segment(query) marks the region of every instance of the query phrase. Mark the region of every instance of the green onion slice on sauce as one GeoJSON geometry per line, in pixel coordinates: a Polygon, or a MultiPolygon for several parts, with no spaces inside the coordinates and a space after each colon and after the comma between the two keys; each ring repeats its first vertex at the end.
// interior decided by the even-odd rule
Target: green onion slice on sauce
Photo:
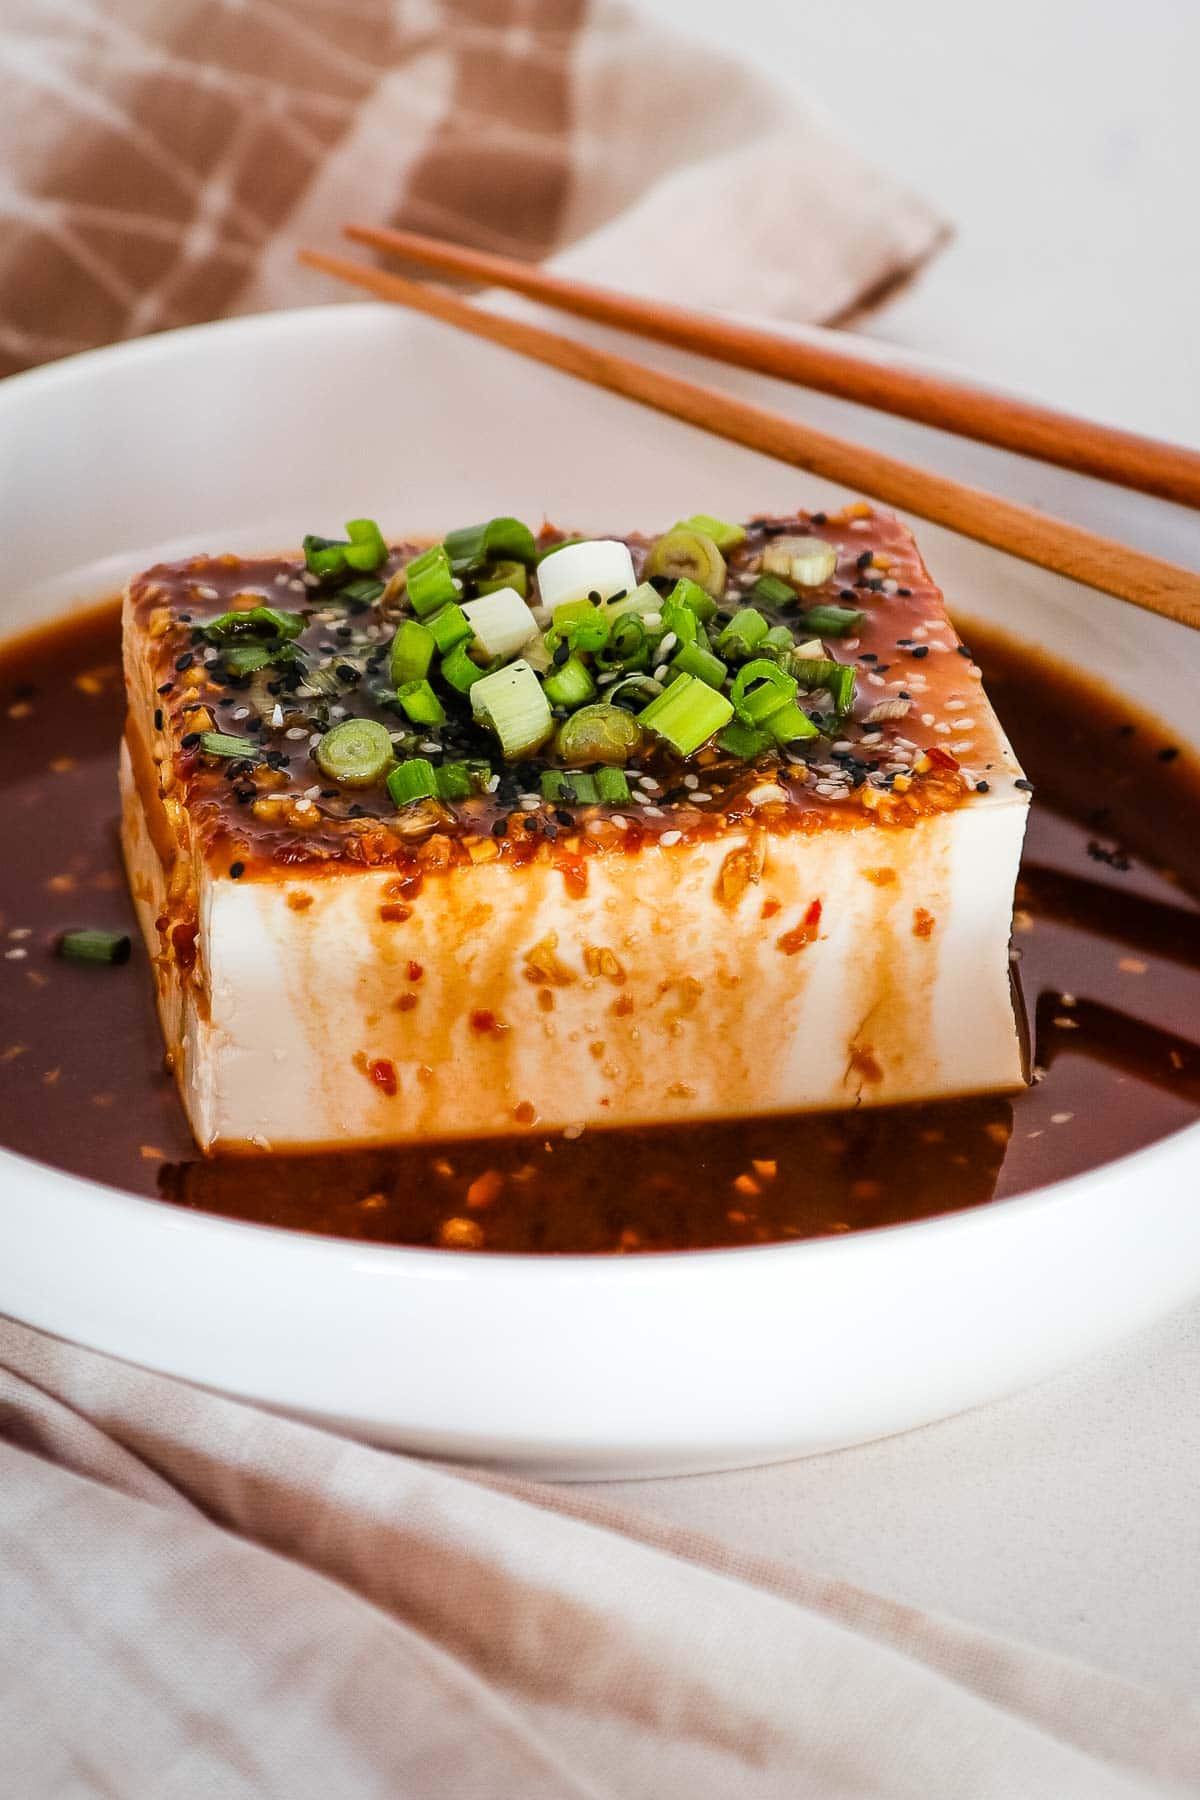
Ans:
{"type": "Polygon", "coordinates": [[[803,631],[809,635],[822,638],[850,636],[859,629],[865,614],[860,610],[830,605],[815,607],[805,612],[798,621],[803,631]]]}
{"type": "Polygon", "coordinates": [[[369,787],[382,780],[393,762],[393,748],[389,731],[380,721],[354,717],[340,722],[321,738],[313,753],[318,767],[330,779],[346,787],[369,787]]]}
{"type": "Polygon", "coordinates": [[[445,708],[427,679],[413,679],[398,687],[398,698],[407,717],[415,724],[428,727],[440,726],[446,722],[445,708]]]}
{"type": "Polygon", "coordinates": [[[498,517],[481,524],[460,528],[445,534],[444,547],[455,573],[463,574],[483,563],[502,561],[513,561],[525,565],[532,564],[538,557],[532,532],[521,521],[508,517],[498,517]]]}
{"type": "Polygon", "coordinates": [[[93,929],[81,929],[62,933],[55,947],[57,955],[67,960],[97,964],[122,964],[128,961],[131,953],[131,939],[127,934],[93,929]]]}
{"type": "Polygon", "coordinates": [[[470,690],[474,717],[495,731],[506,759],[512,760],[527,754],[545,742],[554,728],[549,702],[538,678],[527,662],[518,659],[476,681],[470,690]]]}
{"type": "Polygon", "coordinates": [[[733,718],[733,706],[729,699],[694,676],[683,674],[638,715],[640,723],[663,739],[682,756],[690,755],[733,718]]]}
{"type": "Polygon", "coordinates": [[[431,628],[414,619],[405,619],[398,628],[392,642],[389,669],[392,682],[398,688],[408,682],[419,680],[427,676],[438,643],[431,628]]]}
{"type": "Polygon", "coordinates": [[[289,639],[297,637],[304,629],[304,616],[293,612],[284,612],[268,606],[262,606],[242,611],[231,610],[208,622],[203,628],[205,637],[212,643],[225,643],[240,639],[252,639],[260,642],[276,638],[289,639]]]}
{"type": "Polygon", "coordinates": [[[572,715],[559,729],[555,749],[564,761],[571,764],[599,764],[622,766],[641,750],[643,736],[640,725],[630,712],[609,703],[598,703],[584,707],[572,715]]]}
{"type": "Polygon", "coordinates": [[[387,787],[390,798],[398,808],[419,800],[439,798],[437,772],[428,760],[423,758],[410,758],[400,764],[392,770],[387,779],[387,787]]]}
{"type": "Polygon", "coordinates": [[[596,685],[588,669],[578,656],[572,655],[560,666],[556,666],[544,677],[543,684],[545,694],[553,706],[576,709],[596,695],[596,685]]]}
{"type": "Polygon", "coordinates": [[[203,754],[228,759],[260,760],[262,755],[261,746],[249,737],[214,731],[201,733],[198,747],[203,754]]]}
{"type": "Polygon", "coordinates": [[[444,546],[439,544],[425,551],[408,564],[405,572],[407,593],[414,612],[422,619],[437,611],[444,605],[457,599],[459,591],[455,584],[448,555],[444,546]]]}
{"type": "Polygon", "coordinates": [[[722,553],[735,549],[745,541],[747,534],[744,526],[701,513],[680,522],[683,527],[703,534],[710,538],[722,553]]]}

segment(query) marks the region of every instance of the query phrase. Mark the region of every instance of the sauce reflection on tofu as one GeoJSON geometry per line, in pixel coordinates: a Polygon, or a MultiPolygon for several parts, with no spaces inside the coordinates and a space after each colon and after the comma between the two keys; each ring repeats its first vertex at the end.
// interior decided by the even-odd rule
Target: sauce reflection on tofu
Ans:
{"type": "Polygon", "coordinates": [[[1152,719],[1033,652],[977,630],[966,637],[1036,791],[1018,889],[1014,941],[1035,1038],[1036,1082],[1024,1092],[913,1106],[567,1136],[530,1132],[498,1140],[338,1155],[206,1159],[198,1155],[162,1055],[151,982],[119,856],[113,748],[125,713],[118,613],[113,605],[10,643],[0,651],[0,833],[20,854],[0,856],[0,1143],[59,1167],[176,1204],[270,1224],[369,1240],[484,1250],[621,1252],[742,1245],[861,1229],[982,1203],[1095,1167],[1200,1118],[1200,909],[1200,791],[1195,764],[1152,719]],[[58,955],[61,934],[83,928],[133,939],[133,956],[110,966],[58,955]]]}

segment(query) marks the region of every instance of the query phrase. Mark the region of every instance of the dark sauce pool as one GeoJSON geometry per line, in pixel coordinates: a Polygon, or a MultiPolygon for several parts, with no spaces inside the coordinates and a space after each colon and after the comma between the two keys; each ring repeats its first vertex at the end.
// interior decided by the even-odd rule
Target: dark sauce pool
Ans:
{"type": "Polygon", "coordinates": [[[893,1109],[710,1125],[336,1155],[205,1160],[197,1154],[163,1062],[161,1038],[117,847],[116,753],[124,710],[117,611],[112,605],[0,648],[0,1143],[60,1167],[186,1207],[345,1237],[424,1245],[444,1243],[507,1251],[628,1251],[733,1245],[834,1233],[972,1206],[1091,1168],[1200,1118],[1200,911],[1188,893],[1200,892],[1200,774],[1151,721],[1059,667],[978,632],[971,641],[997,708],[1036,787],[1014,935],[1040,1079],[1024,1094],[893,1109]],[[135,955],[125,967],[72,966],[53,955],[58,933],[82,925],[130,931],[135,955]]]}

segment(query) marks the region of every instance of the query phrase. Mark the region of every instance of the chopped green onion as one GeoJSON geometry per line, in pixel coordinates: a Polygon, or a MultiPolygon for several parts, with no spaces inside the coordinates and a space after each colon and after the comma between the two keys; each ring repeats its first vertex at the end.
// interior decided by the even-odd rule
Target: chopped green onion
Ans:
{"type": "Polygon", "coordinates": [[[795,590],[789,583],[774,575],[766,574],[759,577],[751,591],[753,596],[772,606],[786,606],[794,603],[797,598],[795,590]]]}
{"type": "Polygon", "coordinates": [[[460,528],[446,534],[444,545],[455,573],[463,574],[482,563],[503,560],[513,560],[524,565],[533,563],[537,557],[535,541],[528,527],[514,518],[498,517],[481,524],[460,528]]]}
{"type": "Polygon", "coordinates": [[[597,664],[604,669],[646,667],[649,660],[649,635],[643,619],[638,613],[624,613],[615,619],[610,628],[608,642],[597,654],[597,664]]]}
{"type": "Polygon", "coordinates": [[[838,714],[846,712],[853,702],[855,687],[855,672],[852,666],[829,659],[813,659],[791,656],[786,658],[783,665],[796,680],[801,689],[808,690],[823,689],[829,693],[838,714]]]}
{"type": "Polygon", "coordinates": [[[450,559],[444,546],[440,544],[431,547],[408,564],[405,572],[407,593],[414,612],[422,619],[439,609],[445,604],[457,600],[458,592],[452,575],[450,559]]]}
{"type": "Polygon", "coordinates": [[[368,576],[363,576],[344,584],[333,597],[338,601],[349,602],[352,610],[359,611],[364,610],[372,604],[384,593],[385,583],[368,576]]]}
{"type": "Polygon", "coordinates": [[[555,746],[559,755],[568,763],[623,765],[634,757],[642,747],[642,730],[630,712],[609,703],[602,702],[587,706],[576,712],[560,727],[555,746]]]}
{"type": "Polygon", "coordinates": [[[762,566],[765,573],[784,576],[797,585],[808,587],[820,587],[836,572],[838,556],[836,547],[818,537],[785,535],[768,542],[763,551],[762,566]]]}
{"type": "Polygon", "coordinates": [[[819,735],[818,728],[808,716],[800,710],[794,701],[787,701],[785,705],[770,714],[764,723],[764,728],[776,742],[786,744],[801,739],[809,739],[819,735]]]}
{"type": "Polygon", "coordinates": [[[468,642],[472,636],[472,628],[458,603],[451,602],[426,619],[425,627],[432,635],[439,654],[446,655],[458,644],[468,642]]]}
{"type": "Polygon", "coordinates": [[[681,604],[689,608],[702,623],[707,623],[714,615],[717,609],[715,599],[703,588],[687,577],[680,577],[667,599],[667,604],[681,604]]]}
{"type": "Polygon", "coordinates": [[[539,747],[551,734],[553,727],[550,705],[540,682],[528,663],[519,660],[483,677],[470,689],[473,714],[496,733],[506,759],[515,759],[539,747]]]}
{"type": "Polygon", "coordinates": [[[561,550],[539,566],[539,587],[542,604],[551,609],[566,602],[595,600],[602,602],[630,593],[637,583],[632,556],[628,546],[620,540],[583,540],[561,550]]]}
{"type": "Polygon", "coordinates": [[[242,646],[234,646],[227,650],[224,657],[224,663],[228,673],[234,676],[247,676],[270,664],[272,660],[272,651],[265,646],[249,644],[242,646]]]}
{"type": "Polygon", "coordinates": [[[625,594],[614,596],[608,603],[605,610],[611,625],[616,619],[631,614],[645,615],[661,614],[663,602],[662,597],[650,583],[644,581],[625,594]]]}
{"type": "Polygon", "coordinates": [[[528,571],[524,563],[516,560],[502,560],[489,565],[473,578],[476,595],[482,595],[505,588],[512,588],[524,598],[528,596],[528,571]]]}
{"type": "Polygon", "coordinates": [[[749,656],[757,645],[766,637],[769,628],[767,619],[754,608],[745,608],[735,613],[717,637],[716,647],[719,652],[730,657],[744,658],[749,656]]]}
{"type": "Polygon", "coordinates": [[[283,612],[268,606],[259,606],[244,611],[230,610],[203,626],[205,636],[211,643],[222,643],[236,639],[249,638],[261,641],[274,638],[291,639],[300,635],[306,623],[302,615],[292,612],[283,612]]]}
{"type": "Polygon", "coordinates": [[[347,543],[343,540],[333,540],[313,534],[306,534],[302,544],[307,571],[321,577],[323,581],[328,581],[345,572],[347,543]]]}
{"type": "Polygon", "coordinates": [[[68,960],[113,965],[128,962],[131,951],[131,940],[128,935],[109,931],[82,929],[63,933],[56,942],[56,954],[68,960]]]}
{"type": "Polygon", "coordinates": [[[515,590],[510,587],[497,590],[464,604],[461,609],[484,655],[489,658],[509,658],[516,654],[539,633],[537,622],[526,602],[515,590]]]}
{"type": "MultiPolygon", "coordinates": [[[[585,599],[565,603],[554,607],[552,632],[558,635],[555,641],[567,640],[575,651],[595,653],[605,647],[610,634],[610,623],[605,611],[585,599]]],[[[549,647],[555,647],[550,641],[552,634],[547,633],[549,647]]]]}
{"type": "Polygon", "coordinates": [[[474,790],[472,774],[468,764],[464,762],[443,764],[435,773],[438,797],[447,801],[464,799],[470,796],[474,790]]]}
{"type": "Polygon", "coordinates": [[[424,678],[428,673],[437,643],[434,632],[416,619],[405,619],[398,628],[392,642],[389,667],[391,682],[399,689],[403,684],[424,678]]]}
{"type": "Polygon", "coordinates": [[[663,603],[662,620],[665,635],[673,632],[681,644],[695,643],[701,626],[694,611],[684,604],[668,599],[663,603]]]}
{"type": "Polygon", "coordinates": [[[262,755],[261,747],[249,737],[213,731],[200,734],[199,747],[202,753],[223,758],[260,760],[262,755]]]}
{"type": "Polygon", "coordinates": [[[566,772],[556,769],[547,769],[541,775],[541,792],[543,799],[553,804],[573,805],[578,804],[595,804],[599,798],[598,783],[591,775],[581,772],[566,772]]]}
{"type": "Polygon", "coordinates": [[[608,689],[605,704],[632,711],[639,709],[664,691],[664,685],[648,674],[639,672],[631,674],[608,689]]]}
{"type": "Polygon", "coordinates": [[[717,747],[739,760],[750,761],[770,746],[772,740],[766,732],[734,719],[717,736],[717,747]]]}
{"type": "Polygon", "coordinates": [[[407,717],[415,724],[423,726],[439,726],[445,723],[446,715],[443,705],[427,679],[412,679],[400,686],[397,691],[400,703],[407,717]]]}
{"type": "Polygon", "coordinates": [[[681,673],[697,677],[711,687],[718,690],[722,687],[728,671],[726,665],[715,654],[696,643],[689,643],[682,646],[671,662],[671,667],[681,673]]]}
{"type": "Polygon", "coordinates": [[[388,730],[380,721],[364,718],[352,718],[340,722],[321,738],[314,751],[314,759],[324,775],[342,785],[350,787],[370,787],[383,779],[393,760],[393,748],[388,730]]]}
{"type": "Polygon", "coordinates": [[[741,720],[752,726],[765,725],[771,714],[794,699],[797,689],[796,680],[776,663],[764,658],[757,658],[745,664],[735,678],[730,696],[734,709],[741,720]]]}
{"type": "Polygon", "coordinates": [[[458,643],[441,661],[439,667],[442,678],[459,693],[466,695],[487,673],[469,657],[464,643],[458,643]]]}
{"type": "Polygon", "coordinates": [[[733,706],[727,698],[696,677],[684,674],[639,714],[639,722],[667,742],[682,756],[691,755],[733,716],[733,706]]]}
{"type": "Polygon", "coordinates": [[[387,790],[394,804],[399,808],[422,799],[434,799],[439,798],[437,774],[430,762],[423,758],[411,758],[401,763],[391,771],[387,779],[387,790]]]}
{"type": "Polygon", "coordinates": [[[631,796],[628,781],[623,770],[615,767],[602,767],[596,772],[595,779],[599,802],[607,804],[625,805],[629,803],[631,796]]]}
{"type": "Polygon", "coordinates": [[[721,552],[725,553],[740,546],[746,539],[747,533],[744,527],[709,515],[697,514],[681,522],[682,526],[703,534],[710,538],[721,552]]]}
{"type": "Polygon", "coordinates": [[[794,636],[787,626],[778,625],[771,628],[756,648],[761,653],[792,651],[796,648],[794,636]]]}
{"type": "Polygon", "coordinates": [[[820,606],[806,611],[800,618],[799,623],[802,629],[812,635],[822,638],[849,636],[858,630],[865,615],[861,610],[832,606],[820,606]]]}
{"type": "Polygon", "coordinates": [[[358,519],[347,522],[346,531],[350,541],[344,552],[345,561],[348,566],[361,572],[372,573],[386,561],[388,553],[387,545],[376,522],[370,519],[358,519]]]}
{"type": "Polygon", "coordinates": [[[543,689],[552,706],[569,708],[573,710],[593,698],[596,692],[596,685],[588,669],[578,656],[572,654],[562,665],[554,667],[543,679],[543,689]]]}
{"type": "Polygon", "coordinates": [[[723,593],[726,580],[726,565],[720,550],[709,534],[683,526],[677,526],[655,542],[645,564],[646,579],[659,578],[677,580],[685,577],[693,581],[713,597],[718,597],[723,593]]]}

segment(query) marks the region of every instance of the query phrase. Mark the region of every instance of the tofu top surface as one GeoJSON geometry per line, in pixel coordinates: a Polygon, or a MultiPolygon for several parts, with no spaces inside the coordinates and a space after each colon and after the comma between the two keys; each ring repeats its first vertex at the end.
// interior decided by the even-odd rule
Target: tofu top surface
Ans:
{"type": "MultiPolygon", "coordinates": [[[[201,556],[149,569],[127,589],[124,630],[133,760],[144,792],[157,764],[157,793],[185,809],[191,846],[216,873],[249,878],[391,864],[401,869],[500,858],[517,864],[537,855],[563,861],[598,851],[629,855],[663,837],[670,846],[745,831],[748,823],[775,833],[910,826],[932,812],[1028,799],[1028,788],[983,690],[980,670],[958,638],[911,535],[897,519],[858,503],[841,513],[755,518],[727,557],[728,575],[718,620],[751,606],[798,639],[822,638],[822,657],[854,667],[852,704],[839,715],[826,691],[799,692],[797,702],[821,734],[741,760],[711,740],[687,758],[649,737],[626,769],[631,801],[608,805],[541,796],[541,775],[559,764],[548,746],[526,761],[504,764],[495,738],[440,686],[448,717],[440,728],[413,727],[396,707],[388,667],[391,639],[409,610],[396,575],[424,546],[396,544],[372,585],[383,589],[371,602],[347,601],[306,572],[304,557],[201,556]],[[435,765],[486,756],[495,767],[490,791],[396,806],[384,785],[346,789],[322,774],[313,757],[321,735],[342,718],[363,716],[386,723],[401,756],[421,755],[435,765]],[[265,606],[296,614],[303,621],[286,660],[247,674],[231,673],[223,646],[210,642],[204,628],[223,613],[265,606]],[[781,607],[755,591],[764,550],[787,534],[822,538],[839,554],[834,576],[781,607]],[[807,610],[830,606],[862,612],[850,635],[830,638],[800,625],[807,610]],[[206,755],[200,734],[214,731],[252,740],[253,756],[206,755]]],[[[639,580],[653,538],[626,536],[639,580]]],[[[565,534],[546,525],[538,549],[561,542],[565,534]]],[[[536,568],[527,598],[538,606],[536,568]]]]}

